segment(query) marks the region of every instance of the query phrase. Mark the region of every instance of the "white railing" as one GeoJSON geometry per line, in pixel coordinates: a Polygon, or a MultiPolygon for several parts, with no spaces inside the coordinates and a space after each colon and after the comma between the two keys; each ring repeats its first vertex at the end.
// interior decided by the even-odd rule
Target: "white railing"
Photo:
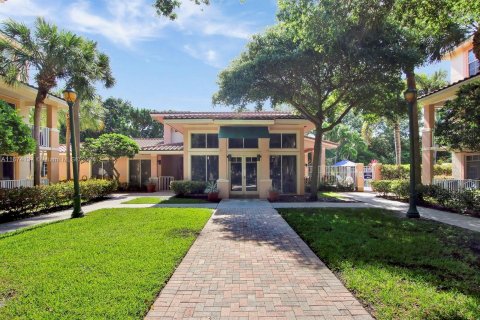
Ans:
{"type": "Polygon", "coordinates": [[[480,180],[466,179],[434,179],[432,183],[434,185],[436,185],[450,191],[456,191],[468,189],[480,189],[480,180]]]}
{"type": "MultiPolygon", "coordinates": [[[[325,166],[325,171],[323,175],[320,174],[322,168],[319,168],[319,183],[331,185],[340,185],[344,186],[349,185],[353,185],[355,188],[357,183],[356,174],[356,168],[353,166],[325,166]]],[[[308,185],[310,178],[313,167],[308,165],[308,172],[309,176],[305,177],[305,181],[308,185]]]]}
{"type": "MultiPolygon", "coordinates": [[[[40,137],[39,146],[42,147],[49,147],[51,146],[50,141],[50,133],[51,129],[47,127],[40,127],[40,137]]],[[[32,135],[33,137],[34,133],[33,130],[33,126],[29,126],[31,127],[32,135]]]]}
{"type": "Polygon", "coordinates": [[[172,176],[160,176],[158,182],[158,189],[159,191],[163,191],[170,190],[170,183],[176,179],[172,176]]]}
{"type": "MultiPolygon", "coordinates": [[[[0,188],[5,189],[11,189],[23,187],[33,187],[34,184],[32,179],[21,179],[19,180],[0,180],[0,188]]],[[[44,178],[42,179],[41,180],[41,185],[47,185],[49,184],[49,180],[45,178],[44,178]]]]}

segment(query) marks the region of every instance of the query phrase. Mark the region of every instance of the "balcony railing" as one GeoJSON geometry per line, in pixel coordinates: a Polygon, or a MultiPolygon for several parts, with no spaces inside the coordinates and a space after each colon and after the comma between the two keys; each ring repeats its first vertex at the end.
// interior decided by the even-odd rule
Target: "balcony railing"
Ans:
{"type": "Polygon", "coordinates": [[[434,179],[432,183],[434,185],[436,185],[450,191],[458,191],[468,189],[474,189],[479,190],[480,188],[480,180],[466,179],[434,179]]]}
{"type": "MultiPolygon", "coordinates": [[[[31,179],[21,179],[19,180],[0,180],[0,188],[3,189],[11,189],[23,187],[33,187],[33,180],[31,179]]],[[[49,180],[45,178],[44,178],[42,179],[41,180],[41,185],[47,185],[49,184],[49,180]]]]}
{"type": "MultiPolygon", "coordinates": [[[[40,127],[40,137],[39,146],[42,147],[51,147],[50,138],[50,133],[51,129],[47,127],[40,127]]],[[[31,127],[32,136],[34,135],[33,128],[33,126],[29,126],[31,127]]]]}

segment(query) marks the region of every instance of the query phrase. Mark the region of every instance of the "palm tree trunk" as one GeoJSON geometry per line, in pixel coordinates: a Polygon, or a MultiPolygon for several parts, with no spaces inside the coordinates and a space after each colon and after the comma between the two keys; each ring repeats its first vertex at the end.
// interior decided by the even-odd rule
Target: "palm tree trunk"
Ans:
{"type": "Polygon", "coordinates": [[[397,118],[394,122],[393,126],[394,128],[394,137],[395,153],[395,157],[396,165],[401,165],[401,151],[402,153],[401,144],[400,125],[398,120],[397,118]]]}
{"type": "Polygon", "coordinates": [[[39,187],[41,180],[41,169],[40,148],[40,136],[41,114],[42,110],[48,91],[43,89],[39,88],[37,92],[37,95],[35,100],[33,136],[36,142],[36,146],[35,151],[33,162],[34,162],[34,185],[39,187]]]}
{"type": "MultiPolygon", "coordinates": [[[[419,133],[418,112],[418,108],[417,101],[415,101],[413,107],[413,124],[414,132],[413,136],[415,145],[414,155],[414,162],[413,164],[415,172],[415,181],[416,185],[421,185],[421,159],[419,143],[420,142],[419,133]]],[[[417,90],[414,69],[413,68],[406,70],[407,88],[417,90]]]]}
{"type": "Polygon", "coordinates": [[[67,181],[71,180],[71,149],[70,151],[71,146],[70,135],[71,135],[70,131],[69,116],[67,113],[66,118],[66,164],[66,168],[67,172],[66,173],[66,177],[67,181]]]}

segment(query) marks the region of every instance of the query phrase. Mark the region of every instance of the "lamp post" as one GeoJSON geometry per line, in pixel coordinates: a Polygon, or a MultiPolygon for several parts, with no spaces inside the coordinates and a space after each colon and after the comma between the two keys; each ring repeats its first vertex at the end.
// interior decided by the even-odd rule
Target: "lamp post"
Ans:
{"type": "Polygon", "coordinates": [[[76,100],[77,96],[76,92],[70,87],[67,87],[63,93],[63,96],[67,103],[69,107],[69,120],[71,136],[71,144],[73,164],[74,191],[73,207],[72,218],[79,218],[85,216],[81,208],[81,198],[80,193],[78,163],[78,158],[76,144],[74,123],[73,110],[73,106],[76,100]]]}
{"type": "Polygon", "coordinates": [[[413,124],[414,120],[414,105],[416,101],[417,95],[417,90],[408,88],[404,93],[405,100],[406,100],[408,105],[409,123],[409,129],[410,151],[410,189],[409,204],[409,208],[406,215],[409,218],[420,218],[420,215],[417,209],[417,203],[416,181],[414,163],[414,156],[415,150],[417,143],[414,138],[414,128],[415,128],[413,124]]]}

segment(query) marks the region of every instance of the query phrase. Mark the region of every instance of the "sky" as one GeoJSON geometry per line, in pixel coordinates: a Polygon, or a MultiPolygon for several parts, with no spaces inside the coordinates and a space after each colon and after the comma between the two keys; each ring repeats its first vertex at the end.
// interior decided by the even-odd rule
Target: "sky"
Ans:
{"type": "MultiPolygon", "coordinates": [[[[276,22],[276,0],[212,0],[210,6],[197,6],[187,0],[178,11],[178,19],[174,21],[156,15],[153,6],[154,0],[8,0],[0,5],[0,20],[11,18],[31,26],[37,16],[42,16],[47,20],[56,24],[61,28],[69,30],[97,42],[99,49],[110,57],[116,85],[108,90],[98,86],[98,92],[103,98],[112,97],[128,100],[136,107],[158,110],[201,111],[228,111],[228,108],[217,107],[213,109],[211,98],[218,88],[216,83],[218,73],[228,65],[230,61],[240,54],[253,34],[261,32],[276,22]]],[[[421,70],[429,73],[439,68],[449,69],[446,63],[434,66],[430,66],[421,70]]]]}

